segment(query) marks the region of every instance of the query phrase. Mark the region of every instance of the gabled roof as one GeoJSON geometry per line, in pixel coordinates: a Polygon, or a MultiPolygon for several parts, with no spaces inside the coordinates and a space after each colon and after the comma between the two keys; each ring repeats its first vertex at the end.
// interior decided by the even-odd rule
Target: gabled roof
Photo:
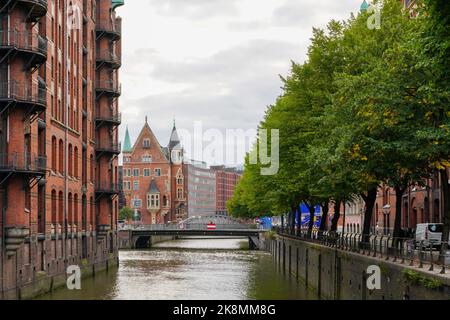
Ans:
{"type": "Polygon", "coordinates": [[[142,137],[146,132],[147,131],[152,137],[155,142],[156,140],[156,144],[160,151],[166,161],[169,161],[168,155],[166,153],[159,143],[158,139],[156,137],[148,124],[147,117],[145,117],[145,123],[138,137],[135,141],[131,151],[129,152],[134,152],[138,144],[138,143],[142,138],[142,137]]]}
{"type": "Polygon", "coordinates": [[[154,178],[153,177],[149,187],[148,192],[148,193],[152,194],[156,193],[160,193],[160,191],[158,187],[157,186],[156,182],[154,178]]]}

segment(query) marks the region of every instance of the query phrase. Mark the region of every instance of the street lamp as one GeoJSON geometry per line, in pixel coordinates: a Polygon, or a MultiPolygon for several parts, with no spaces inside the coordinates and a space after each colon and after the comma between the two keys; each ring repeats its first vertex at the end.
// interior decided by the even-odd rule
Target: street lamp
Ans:
{"type": "Polygon", "coordinates": [[[382,211],[383,209],[384,219],[384,232],[385,234],[387,230],[386,227],[386,220],[387,222],[389,218],[390,210],[391,206],[389,204],[385,204],[387,205],[383,206],[382,211]]]}

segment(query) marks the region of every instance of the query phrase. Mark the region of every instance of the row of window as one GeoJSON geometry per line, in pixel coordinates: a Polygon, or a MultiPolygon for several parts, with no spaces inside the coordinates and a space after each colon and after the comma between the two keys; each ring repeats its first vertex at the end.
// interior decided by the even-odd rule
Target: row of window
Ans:
{"type": "MultiPolygon", "coordinates": [[[[144,155],[143,157],[142,155],[141,161],[145,163],[151,163],[152,161],[152,156],[148,155],[144,155]]],[[[131,157],[124,157],[123,160],[126,163],[130,163],[131,161],[131,157]]]]}
{"type": "MultiPolygon", "coordinates": [[[[152,194],[147,194],[147,209],[160,209],[160,194],[158,193],[150,193],[152,194]]],[[[131,200],[131,204],[132,208],[142,208],[142,200],[138,198],[135,198],[131,200]]],[[[164,207],[168,207],[169,206],[169,202],[168,198],[165,194],[162,199],[162,203],[164,207]]],[[[181,189],[177,189],[177,199],[182,201],[183,197],[183,190],[181,189]]]]}
{"type": "MultiPolygon", "coordinates": [[[[58,172],[62,174],[64,173],[64,164],[65,152],[64,141],[60,138],[58,143],[56,136],[52,136],[51,168],[53,172],[58,172]]],[[[68,146],[68,170],[67,174],[72,177],[79,178],[80,176],[79,164],[79,160],[80,156],[78,147],[73,147],[71,143],[68,146]]],[[[92,153],[90,156],[90,181],[93,181],[94,175],[94,164],[94,157],[92,153]]]]}
{"type": "MultiPolygon", "coordinates": [[[[124,176],[126,177],[130,177],[134,176],[135,177],[139,177],[140,175],[140,169],[138,168],[131,169],[129,168],[125,168],[124,171],[124,176]]],[[[143,170],[143,176],[145,177],[149,177],[152,169],[146,168],[144,169],[143,170]]],[[[161,169],[159,168],[155,168],[154,171],[154,176],[158,177],[161,176],[161,169]]]]}

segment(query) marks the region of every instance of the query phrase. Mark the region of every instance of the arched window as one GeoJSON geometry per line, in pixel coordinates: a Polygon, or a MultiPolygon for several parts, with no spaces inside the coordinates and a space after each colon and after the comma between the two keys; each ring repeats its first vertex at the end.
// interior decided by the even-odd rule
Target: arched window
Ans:
{"type": "Polygon", "coordinates": [[[58,210],[58,222],[61,226],[64,222],[64,198],[63,193],[61,190],[58,195],[58,203],[59,201],[58,210]]]}
{"type": "Polygon", "coordinates": [[[72,208],[73,204],[72,193],[69,193],[68,196],[68,222],[70,225],[73,221],[73,212],[72,208]]]}
{"type": "Polygon", "coordinates": [[[69,176],[73,176],[73,151],[72,144],[69,144],[68,151],[68,174],[69,176]]]}
{"type": "Polygon", "coordinates": [[[90,156],[90,164],[89,162],[90,168],[90,181],[93,182],[94,182],[94,157],[92,153],[90,156]]]}
{"type": "Polygon", "coordinates": [[[51,193],[51,222],[52,224],[56,224],[57,220],[57,195],[56,190],[53,189],[51,193]]]}
{"type": "Polygon", "coordinates": [[[62,139],[60,139],[59,142],[59,171],[60,173],[64,173],[64,143],[62,139]]]}
{"type": "Polygon", "coordinates": [[[90,219],[90,223],[93,227],[95,223],[94,216],[94,201],[92,196],[91,195],[89,202],[90,200],[89,208],[90,206],[89,213],[90,217],[89,221],[90,219]]]}
{"type": "Polygon", "coordinates": [[[55,136],[53,136],[52,139],[52,157],[51,164],[51,168],[55,173],[57,170],[57,140],[55,136]]]}
{"type": "Polygon", "coordinates": [[[74,194],[73,205],[73,220],[75,224],[78,224],[79,220],[78,215],[78,194],[74,194]]]}
{"type": "Polygon", "coordinates": [[[79,174],[78,161],[78,149],[76,146],[74,149],[74,176],[75,178],[79,178],[79,174]]]}

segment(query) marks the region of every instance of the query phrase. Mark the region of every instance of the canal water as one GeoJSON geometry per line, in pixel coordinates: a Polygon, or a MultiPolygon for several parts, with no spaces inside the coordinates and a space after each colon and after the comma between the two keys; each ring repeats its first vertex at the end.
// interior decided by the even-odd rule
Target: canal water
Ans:
{"type": "Polygon", "coordinates": [[[95,277],[83,279],[81,285],[81,290],[70,291],[65,288],[57,289],[52,293],[39,297],[39,299],[57,299],[61,300],[72,299],[76,300],[83,299],[123,299],[153,300],[160,299],[178,300],[183,299],[189,300],[198,299],[203,300],[258,299],[298,299],[302,300],[315,299],[316,295],[309,292],[293,278],[283,274],[278,270],[269,253],[260,251],[251,251],[242,249],[248,241],[247,239],[194,239],[190,238],[165,242],[155,245],[152,249],[135,251],[120,251],[119,257],[120,263],[119,267],[113,271],[98,273],[95,277]]]}

